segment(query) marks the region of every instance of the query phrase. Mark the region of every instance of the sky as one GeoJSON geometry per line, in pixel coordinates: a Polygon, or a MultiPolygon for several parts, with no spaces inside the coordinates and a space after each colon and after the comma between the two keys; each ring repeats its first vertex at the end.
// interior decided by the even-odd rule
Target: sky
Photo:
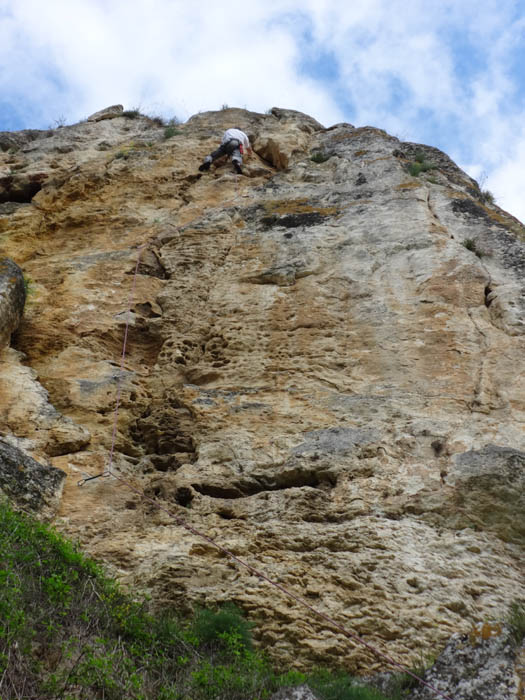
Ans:
{"type": "Polygon", "coordinates": [[[22,0],[0,0],[0,131],[47,127],[74,123],[107,106],[118,103],[144,113],[185,120],[197,112],[218,109],[225,105],[263,112],[274,106],[301,110],[327,126],[340,122],[378,127],[401,139],[439,147],[495,197],[496,203],[524,222],[525,212],[525,0],[198,0],[22,0]]]}

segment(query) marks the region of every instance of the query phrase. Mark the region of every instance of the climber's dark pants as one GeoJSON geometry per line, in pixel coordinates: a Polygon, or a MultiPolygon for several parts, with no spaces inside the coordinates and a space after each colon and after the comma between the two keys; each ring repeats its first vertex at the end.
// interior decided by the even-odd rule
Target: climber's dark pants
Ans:
{"type": "Polygon", "coordinates": [[[230,155],[232,160],[238,162],[240,166],[242,163],[242,156],[240,150],[240,141],[236,139],[232,139],[229,141],[222,144],[218,148],[205,158],[205,162],[212,162],[221,157],[226,155],[230,155]]]}

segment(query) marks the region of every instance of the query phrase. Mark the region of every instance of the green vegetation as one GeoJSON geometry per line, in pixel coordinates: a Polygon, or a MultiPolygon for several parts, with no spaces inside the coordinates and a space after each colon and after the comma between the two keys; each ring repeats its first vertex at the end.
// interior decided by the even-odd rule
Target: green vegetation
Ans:
{"type": "Polygon", "coordinates": [[[323,700],[380,700],[385,697],[372,689],[354,685],[355,681],[345,673],[318,672],[308,676],[298,672],[276,673],[262,654],[252,648],[249,624],[234,605],[224,605],[219,611],[197,610],[192,619],[183,620],[166,612],[157,618],[149,611],[147,601],[136,602],[93,561],[47,526],[0,503],[0,697],[4,700],[19,698],[94,700],[264,700],[280,687],[308,683],[323,700]]]}
{"type": "MultiPolygon", "coordinates": [[[[391,700],[402,700],[408,696],[412,691],[419,686],[419,681],[408,673],[397,673],[392,676],[388,684],[388,693],[391,700]]],[[[425,658],[422,654],[420,660],[409,670],[416,676],[423,678],[427,669],[431,667],[435,662],[435,658],[431,656],[425,658]]]]}
{"type": "Polygon", "coordinates": [[[481,190],[480,193],[480,200],[485,204],[494,204],[495,200],[494,196],[492,192],[488,190],[481,190]]]}
{"type": "Polygon", "coordinates": [[[478,249],[474,240],[469,238],[462,242],[462,245],[468,250],[472,252],[479,258],[483,257],[483,252],[478,249]]]}
{"type": "Polygon", "coordinates": [[[121,148],[118,152],[114,154],[113,159],[121,159],[126,160],[138,153],[135,142],[131,142],[121,148]]]}
{"type": "Polygon", "coordinates": [[[321,163],[325,162],[332,157],[333,154],[324,152],[317,151],[311,154],[310,160],[316,163],[321,163]]]}
{"type": "Polygon", "coordinates": [[[177,128],[181,123],[181,122],[177,117],[173,117],[167,121],[163,121],[163,126],[165,126],[164,133],[164,139],[166,140],[182,133],[182,131],[177,128]]]}
{"type": "Polygon", "coordinates": [[[27,303],[28,298],[34,295],[35,293],[35,289],[33,280],[28,276],[24,274],[24,285],[26,301],[27,303]]]}
{"type": "Polygon", "coordinates": [[[350,676],[343,672],[318,671],[310,676],[307,680],[308,686],[323,700],[383,700],[385,696],[375,689],[368,687],[356,685],[350,676]]]}
{"type": "Polygon", "coordinates": [[[165,127],[164,138],[167,139],[179,133],[183,133],[173,128],[181,124],[181,122],[176,116],[169,119],[159,115],[153,114],[143,114],[138,107],[133,109],[123,111],[121,116],[123,116],[129,119],[135,119],[139,117],[142,117],[148,120],[150,124],[159,127],[165,127]]]}
{"type": "Polygon", "coordinates": [[[193,625],[193,629],[196,636],[199,641],[204,644],[212,644],[218,640],[222,639],[224,635],[234,636],[237,641],[246,649],[251,649],[252,645],[250,633],[251,625],[243,618],[240,610],[234,604],[226,604],[217,612],[205,609],[200,609],[196,612],[193,625]]]}
{"type": "Polygon", "coordinates": [[[425,156],[423,152],[417,151],[414,157],[414,162],[409,164],[407,167],[408,171],[412,176],[417,177],[420,173],[429,171],[436,168],[435,165],[425,160],[425,156]]]}
{"type": "Polygon", "coordinates": [[[422,172],[427,172],[427,171],[435,168],[436,166],[430,163],[425,162],[419,163],[421,162],[413,162],[408,167],[408,171],[412,176],[416,177],[422,172]]]}
{"type": "Polygon", "coordinates": [[[513,638],[517,645],[521,644],[525,638],[525,601],[513,601],[510,606],[508,615],[506,621],[512,631],[513,638]]]}
{"type": "Polygon", "coordinates": [[[164,130],[164,139],[166,140],[173,137],[174,136],[183,133],[178,129],[177,129],[173,126],[167,126],[164,130]]]}

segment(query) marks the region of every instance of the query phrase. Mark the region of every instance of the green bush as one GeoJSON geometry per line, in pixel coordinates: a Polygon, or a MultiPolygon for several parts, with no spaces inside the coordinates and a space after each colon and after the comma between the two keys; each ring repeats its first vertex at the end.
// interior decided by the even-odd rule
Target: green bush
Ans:
{"type": "Polygon", "coordinates": [[[471,252],[472,252],[479,258],[483,257],[483,252],[478,249],[474,240],[469,238],[462,242],[462,244],[465,248],[471,252]]]}
{"type": "Polygon", "coordinates": [[[224,643],[224,639],[228,639],[228,635],[236,635],[242,644],[247,649],[251,649],[252,645],[250,632],[251,626],[243,617],[241,611],[233,604],[225,604],[218,611],[214,611],[206,609],[198,609],[195,615],[193,626],[193,631],[199,644],[210,645],[224,643]]]}
{"type": "Polygon", "coordinates": [[[137,108],[130,110],[124,110],[121,115],[121,116],[125,117],[129,119],[135,119],[141,116],[140,110],[137,108]]]}
{"type": "Polygon", "coordinates": [[[426,172],[430,170],[435,169],[436,165],[423,161],[417,161],[408,165],[408,169],[409,173],[414,177],[418,176],[422,172],[426,172]]]}
{"type": "Polygon", "coordinates": [[[488,204],[494,204],[495,200],[494,196],[492,192],[488,190],[481,190],[480,197],[480,199],[483,203],[488,204]]]}
{"type": "Polygon", "coordinates": [[[525,601],[513,601],[510,606],[506,621],[509,625],[512,631],[513,638],[517,645],[520,645],[525,638],[525,601]]]}
{"type": "Polygon", "coordinates": [[[321,152],[316,152],[311,155],[310,160],[316,163],[321,163],[325,162],[329,159],[330,159],[332,155],[331,153],[321,152]]]}
{"type": "Polygon", "coordinates": [[[183,132],[177,129],[173,126],[169,126],[164,129],[164,139],[166,140],[173,137],[174,136],[179,134],[183,132]]]}
{"type": "Polygon", "coordinates": [[[182,122],[175,116],[168,119],[164,117],[159,115],[145,115],[150,123],[158,127],[173,127],[177,126],[182,122]]]}

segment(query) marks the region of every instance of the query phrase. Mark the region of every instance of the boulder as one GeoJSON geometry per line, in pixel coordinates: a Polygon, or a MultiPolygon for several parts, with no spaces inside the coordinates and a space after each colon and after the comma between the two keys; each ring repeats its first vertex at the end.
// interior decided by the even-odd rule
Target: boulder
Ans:
{"type": "Polygon", "coordinates": [[[66,476],[62,470],[39,463],[26,453],[0,439],[0,496],[7,497],[14,507],[29,511],[46,519],[53,517],[57,510],[61,496],[64,480],[66,476]]]}
{"type": "Polygon", "coordinates": [[[318,700],[317,696],[315,695],[307,685],[295,686],[297,687],[284,688],[278,691],[278,692],[271,696],[270,700],[318,700]]]}
{"type": "Polygon", "coordinates": [[[15,331],[20,322],[24,308],[26,296],[26,292],[23,273],[18,265],[8,258],[0,258],[0,349],[9,343],[11,334],[15,331]]]}
{"type": "MultiPolygon", "coordinates": [[[[437,689],[457,700],[519,700],[523,697],[522,690],[525,685],[525,645],[517,646],[510,628],[504,624],[484,622],[475,626],[469,634],[454,634],[432,668],[425,673],[424,680],[437,689]]],[[[410,700],[434,700],[438,695],[422,685],[409,695],[410,700]]]]}
{"type": "Polygon", "coordinates": [[[117,104],[106,108],[96,112],[88,117],[87,122],[96,122],[108,119],[112,119],[117,117],[122,116],[123,110],[123,105],[117,104]]]}

